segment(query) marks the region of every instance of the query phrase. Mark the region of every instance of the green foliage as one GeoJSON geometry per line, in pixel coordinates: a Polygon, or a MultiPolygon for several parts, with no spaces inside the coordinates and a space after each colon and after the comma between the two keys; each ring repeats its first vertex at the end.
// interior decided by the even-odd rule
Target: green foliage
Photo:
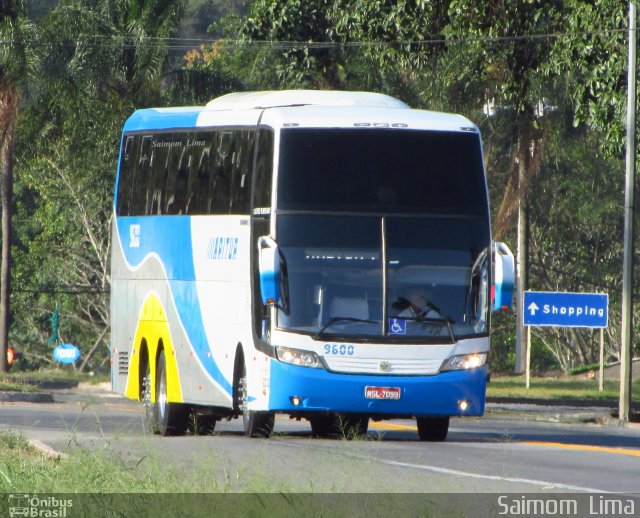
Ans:
{"type": "Polygon", "coordinates": [[[513,372],[515,365],[515,315],[512,313],[500,313],[492,314],[492,321],[491,348],[489,358],[489,364],[491,375],[513,372]]]}
{"type": "Polygon", "coordinates": [[[233,71],[233,57],[224,52],[219,44],[210,48],[203,48],[189,52],[185,57],[185,66],[176,73],[170,95],[172,104],[183,105],[190,105],[205,104],[214,98],[228,93],[242,91],[247,89],[245,85],[233,71]]]}
{"type": "Polygon", "coordinates": [[[545,67],[548,73],[563,73],[569,66],[571,71],[571,82],[569,92],[574,110],[574,122],[576,126],[587,125],[595,129],[600,136],[600,148],[609,155],[621,155],[625,141],[627,56],[628,37],[626,29],[628,25],[626,4],[616,0],[566,0],[564,9],[558,17],[560,32],[575,35],[569,38],[558,38],[553,45],[550,59],[545,67]]]}
{"type": "Polygon", "coordinates": [[[468,56],[464,59],[466,65],[462,72],[468,81],[482,81],[486,86],[485,96],[496,97],[497,102],[515,111],[516,122],[524,118],[523,124],[529,124],[534,115],[535,107],[544,95],[544,83],[540,68],[549,57],[550,39],[534,37],[540,34],[553,34],[557,28],[556,21],[562,2],[533,0],[524,2],[520,0],[508,0],[501,2],[486,0],[471,2],[464,0],[452,0],[449,4],[450,23],[445,31],[450,40],[464,38],[468,56]]]}
{"type": "Polygon", "coordinates": [[[56,303],[61,306],[61,338],[79,346],[91,369],[105,368],[108,355],[105,338],[109,323],[108,306],[111,205],[121,128],[124,120],[136,106],[160,103],[162,80],[168,54],[166,39],[174,34],[183,12],[183,2],[136,0],[113,2],[84,2],[66,0],[39,21],[42,55],[33,94],[25,104],[18,131],[16,209],[18,213],[15,244],[13,341],[30,361],[51,362],[51,354],[45,344],[50,332],[48,318],[56,303]],[[87,356],[96,346],[99,353],[93,360],[87,356]]]}
{"type": "MultiPolygon", "coordinates": [[[[603,393],[599,391],[597,379],[576,378],[572,377],[550,378],[531,377],[530,382],[530,388],[526,389],[524,376],[512,376],[508,377],[493,377],[487,388],[487,397],[506,397],[548,399],[571,399],[575,400],[594,399],[605,400],[603,399],[618,400],[619,380],[605,380],[603,393]]],[[[633,388],[635,395],[640,395],[640,383],[635,383],[633,388]]]]}
{"type": "MultiPolygon", "coordinates": [[[[35,21],[21,16],[21,24],[0,24],[5,38],[19,38],[26,44],[0,47],[0,67],[21,79],[22,111],[17,130],[15,212],[12,237],[14,254],[11,338],[31,365],[51,361],[45,344],[50,331],[48,318],[56,303],[61,306],[62,337],[88,352],[108,324],[109,252],[111,202],[121,125],[134,108],[166,104],[201,104],[226,92],[251,89],[326,88],[378,91],[391,94],[416,107],[463,112],[482,128],[494,221],[503,213],[502,239],[514,244],[513,202],[528,192],[530,227],[530,286],[539,290],[608,291],[612,305],[607,333],[607,358],[616,358],[620,291],[622,174],[626,68],[626,10],[615,0],[506,0],[500,3],[489,0],[309,0],[201,0],[190,3],[189,30],[200,32],[213,21],[213,30],[229,39],[187,52],[183,60],[168,47],[186,13],[184,0],[63,0],[51,11],[39,9],[35,21]],[[527,161],[528,182],[522,191],[515,182],[518,162],[527,161]],[[498,110],[489,116],[482,111],[489,99],[498,110]],[[40,45],[27,45],[37,34],[40,45]],[[197,15],[208,10],[198,27],[197,15]]],[[[598,343],[596,332],[547,330],[534,331],[534,369],[564,368],[594,361],[598,343]]],[[[507,372],[514,367],[514,315],[493,318],[491,371],[507,372]]],[[[107,351],[103,344],[89,368],[105,366],[107,351]]]]}
{"type": "Polygon", "coordinates": [[[294,44],[275,45],[275,51],[266,48],[253,56],[253,64],[263,61],[268,56],[271,63],[264,68],[251,67],[260,75],[269,74],[259,79],[260,84],[276,80],[281,88],[332,88],[341,89],[344,85],[344,59],[340,50],[333,47],[324,48],[316,44],[333,41],[332,29],[335,23],[332,17],[333,0],[289,0],[284,2],[275,0],[257,0],[252,3],[248,14],[236,29],[243,41],[290,42],[294,44]]]}

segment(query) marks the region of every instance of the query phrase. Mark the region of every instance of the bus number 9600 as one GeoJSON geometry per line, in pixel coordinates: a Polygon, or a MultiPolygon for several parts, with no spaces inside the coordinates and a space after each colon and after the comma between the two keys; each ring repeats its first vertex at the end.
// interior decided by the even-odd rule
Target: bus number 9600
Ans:
{"type": "Polygon", "coordinates": [[[331,355],[350,356],[354,354],[354,346],[345,344],[324,344],[324,355],[331,355]]]}

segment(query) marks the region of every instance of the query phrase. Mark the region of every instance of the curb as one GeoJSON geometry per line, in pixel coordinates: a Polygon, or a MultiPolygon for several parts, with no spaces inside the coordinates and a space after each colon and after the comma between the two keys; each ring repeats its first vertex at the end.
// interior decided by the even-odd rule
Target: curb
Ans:
{"type": "Polygon", "coordinates": [[[47,457],[52,459],[67,458],[68,454],[59,452],[40,440],[34,439],[29,439],[29,444],[33,447],[41,452],[47,457]]]}
{"type": "Polygon", "coordinates": [[[0,392],[0,402],[18,402],[41,403],[54,403],[53,394],[48,392],[35,392],[31,393],[25,392],[19,392],[8,391],[4,392],[0,392]]]}
{"type": "MultiPolygon", "coordinates": [[[[550,399],[534,398],[512,397],[498,397],[487,397],[485,402],[500,404],[522,404],[542,406],[583,408],[586,407],[597,407],[605,409],[614,409],[618,408],[618,400],[594,399],[576,399],[566,398],[550,399]]],[[[634,410],[640,410],[640,404],[634,402],[632,406],[634,410]]]]}

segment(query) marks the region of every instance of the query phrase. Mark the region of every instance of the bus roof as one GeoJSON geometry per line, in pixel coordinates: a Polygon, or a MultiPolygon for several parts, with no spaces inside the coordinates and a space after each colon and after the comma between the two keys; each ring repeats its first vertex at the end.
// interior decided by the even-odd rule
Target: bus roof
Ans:
{"type": "Polygon", "coordinates": [[[412,109],[401,101],[383,94],[363,92],[296,90],[245,92],[224,95],[211,101],[204,107],[154,108],[137,110],[125,123],[124,132],[151,130],[167,130],[175,128],[200,128],[212,126],[253,126],[259,122],[277,128],[293,127],[344,128],[363,127],[380,128],[398,128],[452,131],[478,131],[476,126],[465,117],[453,114],[412,109]]]}
{"type": "MultiPolygon", "coordinates": [[[[380,129],[384,128],[447,131],[465,131],[478,132],[476,125],[463,116],[459,115],[414,109],[391,110],[386,108],[338,107],[303,106],[299,107],[271,108],[265,111],[261,120],[261,124],[279,128],[365,128],[380,129]]],[[[203,118],[207,117],[209,113],[204,113],[203,118]]]]}
{"type": "Polygon", "coordinates": [[[259,109],[279,107],[306,106],[357,106],[383,108],[410,108],[404,102],[384,94],[365,92],[340,91],[302,90],[283,90],[281,91],[265,91],[232,93],[217,98],[209,102],[206,106],[207,110],[217,110],[259,109]]]}
{"type": "Polygon", "coordinates": [[[179,108],[152,108],[136,110],[126,121],[123,130],[125,132],[153,129],[162,130],[183,127],[196,127],[199,115],[204,111],[204,107],[181,107],[179,108]]]}

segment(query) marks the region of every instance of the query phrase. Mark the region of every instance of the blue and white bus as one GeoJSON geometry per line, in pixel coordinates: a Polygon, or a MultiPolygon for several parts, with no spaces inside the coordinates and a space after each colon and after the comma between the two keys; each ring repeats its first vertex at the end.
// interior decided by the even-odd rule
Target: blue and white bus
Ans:
{"type": "Polygon", "coordinates": [[[308,420],[317,437],[366,432],[369,419],[415,418],[421,440],[445,440],[451,416],[483,415],[487,380],[491,308],[502,309],[510,304],[513,286],[513,257],[505,245],[492,243],[481,138],[477,127],[463,116],[411,109],[399,100],[378,93],[302,91],[230,93],[201,107],[138,109],[124,124],[115,196],[111,270],[112,382],[115,391],[144,402],[155,432],[165,435],[184,433],[194,415],[212,428],[218,419],[241,417],[246,436],[270,436],[277,413],[308,420]]]}

